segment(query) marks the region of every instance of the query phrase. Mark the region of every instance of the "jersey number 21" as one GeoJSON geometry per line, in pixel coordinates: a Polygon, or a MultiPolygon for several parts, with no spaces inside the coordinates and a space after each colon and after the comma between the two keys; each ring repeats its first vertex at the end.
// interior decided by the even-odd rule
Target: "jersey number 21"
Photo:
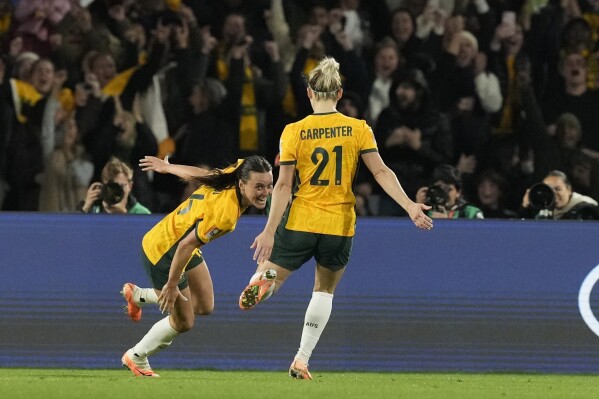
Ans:
{"type": "MultiPolygon", "coordinates": [[[[310,180],[310,185],[321,186],[327,186],[330,184],[328,179],[321,179],[320,177],[329,162],[330,158],[329,152],[325,149],[321,147],[316,147],[311,156],[312,162],[318,167],[310,180]]],[[[335,153],[335,185],[341,185],[342,171],[342,164],[343,150],[342,146],[335,146],[332,151],[335,153]]]]}

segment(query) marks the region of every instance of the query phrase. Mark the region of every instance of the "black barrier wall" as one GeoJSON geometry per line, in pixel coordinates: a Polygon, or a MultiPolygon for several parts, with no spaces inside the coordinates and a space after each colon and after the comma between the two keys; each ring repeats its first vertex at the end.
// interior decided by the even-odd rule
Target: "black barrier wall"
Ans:
{"type": "MultiPolygon", "coordinates": [[[[434,231],[419,231],[406,219],[360,219],[351,261],[335,296],[332,317],[310,362],[314,370],[463,371],[527,371],[573,373],[599,373],[599,328],[593,310],[599,309],[599,295],[594,287],[599,275],[599,223],[534,221],[436,221],[434,231]]],[[[140,323],[131,323],[121,311],[123,301],[118,292],[125,281],[147,287],[148,281],[139,261],[141,238],[160,216],[0,214],[0,366],[118,368],[122,353],[140,339],[161,316],[156,307],[146,306],[140,323]]],[[[215,314],[199,318],[194,330],[177,338],[171,347],[152,357],[153,368],[193,368],[286,370],[298,346],[304,312],[311,295],[314,263],[309,263],[291,277],[278,294],[252,311],[242,312],[237,306],[238,295],[255,270],[250,244],[265,222],[263,217],[243,217],[235,232],[207,245],[203,251],[212,274],[216,295],[215,314]]]]}

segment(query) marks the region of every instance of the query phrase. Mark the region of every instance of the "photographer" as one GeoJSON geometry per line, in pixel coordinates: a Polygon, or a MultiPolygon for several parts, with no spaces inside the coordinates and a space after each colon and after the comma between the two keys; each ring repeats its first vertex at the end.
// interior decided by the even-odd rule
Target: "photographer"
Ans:
{"type": "Polygon", "coordinates": [[[519,213],[521,217],[525,218],[563,220],[599,220],[599,209],[597,201],[587,196],[582,195],[573,191],[570,181],[566,174],[557,170],[553,170],[548,173],[541,183],[538,183],[527,189],[522,201],[522,206],[519,213]]]}
{"type": "Polygon", "coordinates": [[[80,210],[85,213],[136,214],[150,214],[150,211],[136,200],[131,193],[133,185],[133,171],[128,165],[116,158],[112,158],[104,167],[101,174],[102,182],[95,182],[91,184],[87,191],[87,196],[80,206],[80,210]]]}
{"type": "Polygon", "coordinates": [[[434,182],[431,186],[425,187],[421,187],[416,194],[416,201],[432,206],[432,209],[427,212],[428,216],[434,219],[438,219],[442,218],[453,219],[461,218],[468,219],[483,219],[483,214],[480,209],[468,203],[462,196],[462,181],[458,170],[452,166],[447,164],[443,164],[436,167],[433,173],[433,178],[434,182]]]}

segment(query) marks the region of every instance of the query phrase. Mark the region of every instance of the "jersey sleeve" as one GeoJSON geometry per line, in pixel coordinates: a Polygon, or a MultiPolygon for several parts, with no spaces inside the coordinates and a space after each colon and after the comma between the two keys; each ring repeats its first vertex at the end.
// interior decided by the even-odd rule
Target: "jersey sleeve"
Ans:
{"type": "Polygon", "coordinates": [[[279,145],[280,159],[280,165],[295,165],[297,162],[297,152],[296,139],[294,134],[295,130],[291,124],[286,126],[281,136],[279,145]]]}
{"type": "Polygon", "coordinates": [[[371,152],[378,152],[378,149],[374,133],[372,129],[365,121],[361,121],[363,125],[363,129],[360,129],[361,133],[359,140],[359,148],[361,154],[371,152]]]}
{"type": "MultiPolygon", "coordinates": [[[[238,207],[230,206],[231,202],[225,196],[228,192],[224,192],[220,195],[211,196],[211,204],[206,204],[207,208],[203,220],[198,221],[195,229],[197,239],[205,244],[234,230],[238,217],[238,207]]],[[[236,195],[234,189],[231,195],[236,195]]]]}
{"type": "Polygon", "coordinates": [[[197,222],[195,232],[196,230],[196,237],[201,243],[205,244],[232,231],[235,225],[229,222],[221,220],[220,223],[204,219],[197,222]]]}

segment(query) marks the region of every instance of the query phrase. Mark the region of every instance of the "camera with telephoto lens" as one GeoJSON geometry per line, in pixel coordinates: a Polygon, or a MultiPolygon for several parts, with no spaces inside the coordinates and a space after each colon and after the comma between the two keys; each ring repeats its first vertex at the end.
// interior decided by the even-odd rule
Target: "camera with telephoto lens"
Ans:
{"type": "Polygon", "coordinates": [[[118,203],[123,199],[124,195],[124,191],[120,184],[115,182],[109,182],[102,185],[101,198],[103,202],[105,202],[108,206],[112,206],[118,203]]]}
{"type": "Polygon", "coordinates": [[[539,219],[552,219],[554,207],[555,207],[555,195],[553,189],[546,184],[542,183],[536,183],[529,189],[529,193],[528,195],[531,208],[538,212],[536,218],[539,219]]]}
{"type": "Polygon", "coordinates": [[[434,211],[438,211],[440,212],[444,211],[445,206],[449,199],[448,190],[444,186],[437,184],[433,184],[427,188],[425,200],[425,204],[431,206],[434,211]]]}

